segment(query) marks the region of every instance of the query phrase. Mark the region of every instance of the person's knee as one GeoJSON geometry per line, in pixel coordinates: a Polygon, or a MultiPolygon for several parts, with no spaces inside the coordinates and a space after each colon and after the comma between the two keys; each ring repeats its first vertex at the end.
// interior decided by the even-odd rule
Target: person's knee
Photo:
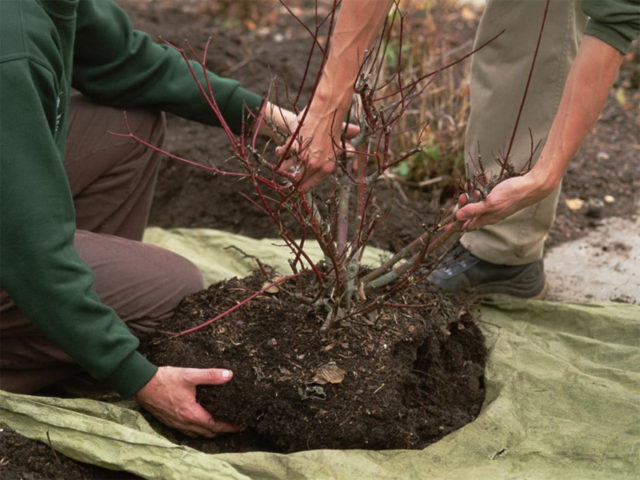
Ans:
{"type": "MultiPolygon", "coordinates": [[[[166,261],[163,266],[163,276],[165,279],[160,288],[154,296],[160,295],[161,298],[155,298],[155,308],[149,313],[146,321],[150,321],[154,324],[161,322],[165,319],[171,317],[185,297],[200,291],[204,288],[204,282],[202,274],[198,268],[189,260],[179,255],[168,251],[169,255],[165,259],[166,261]]],[[[150,301],[154,300],[150,297],[150,301]]]]}
{"type": "Polygon", "coordinates": [[[161,319],[171,315],[184,297],[203,289],[204,285],[202,274],[192,262],[175,253],[160,247],[115,236],[77,230],[76,235],[76,247],[81,258],[92,268],[94,275],[94,288],[103,302],[114,309],[125,322],[161,319]]]}
{"type": "Polygon", "coordinates": [[[181,299],[185,296],[198,292],[204,288],[204,280],[201,271],[189,260],[179,255],[175,254],[175,257],[172,262],[170,267],[171,269],[170,275],[172,276],[175,286],[177,295],[181,299]]]}
{"type": "Polygon", "coordinates": [[[152,286],[141,289],[140,296],[136,301],[127,307],[123,306],[116,310],[134,333],[140,337],[154,330],[165,320],[171,317],[185,297],[200,291],[204,288],[204,281],[200,270],[191,262],[185,258],[172,252],[164,251],[161,265],[155,262],[154,273],[149,276],[152,286]]]}

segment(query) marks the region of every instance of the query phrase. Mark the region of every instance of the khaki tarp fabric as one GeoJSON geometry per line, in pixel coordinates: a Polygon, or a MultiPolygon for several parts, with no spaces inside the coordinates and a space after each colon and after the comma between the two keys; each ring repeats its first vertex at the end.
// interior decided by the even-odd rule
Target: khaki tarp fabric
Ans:
{"type": "MultiPolygon", "coordinates": [[[[212,229],[164,229],[156,227],[148,227],[145,232],[143,240],[175,252],[189,259],[199,267],[203,274],[206,285],[234,277],[243,278],[259,267],[256,257],[265,265],[269,265],[284,275],[291,273],[288,261],[292,258],[291,250],[280,239],[256,239],[212,229]]],[[[388,252],[371,247],[366,249],[363,258],[363,263],[367,265],[375,265],[380,263],[380,259],[389,257],[388,252]]],[[[307,241],[304,246],[305,252],[315,263],[324,257],[320,248],[315,241],[307,241]]]]}
{"type": "MultiPolygon", "coordinates": [[[[422,451],[336,451],[320,450],[281,455],[257,452],[253,453],[209,455],[173,444],[153,431],[131,403],[111,404],[88,400],[67,400],[0,393],[0,421],[26,436],[51,444],[62,453],[76,459],[114,469],[126,470],[146,478],[169,479],[403,479],[505,479],[637,479],[640,468],[640,306],[624,304],[564,304],[534,301],[516,301],[484,305],[481,309],[482,326],[490,353],[485,375],[487,397],[479,418],[422,451]]],[[[244,251],[251,255],[263,255],[258,251],[244,251]]]]}

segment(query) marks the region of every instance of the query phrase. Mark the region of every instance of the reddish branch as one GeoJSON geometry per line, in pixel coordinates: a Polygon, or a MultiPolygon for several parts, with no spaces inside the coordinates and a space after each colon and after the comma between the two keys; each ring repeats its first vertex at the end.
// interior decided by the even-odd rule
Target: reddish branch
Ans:
{"type": "Polygon", "coordinates": [[[274,287],[282,283],[299,276],[301,274],[295,274],[280,278],[243,300],[227,310],[212,318],[192,328],[173,334],[174,337],[181,336],[191,333],[207,326],[223,318],[238,309],[242,307],[258,296],[263,294],[274,287]]]}
{"type": "Polygon", "coordinates": [[[524,107],[535,66],[541,42],[549,8],[550,0],[546,0],[545,8],[541,25],[534,53],[530,70],[527,79],[526,85],[518,111],[516,121],[511,136],[508,148],[506,154],[503,159],[503,165],[499,177],[502,177],[506,168],[509,163],[511,150],[515,139],[521,116],[524,107]]]}
{"type": "MultiPolygon", "coordinates": [[[[330,194],[324,199],[299,191],[294,175],[279,170],[298,137],[309,109],[304,109],[293,132],[282,132],[283,138],[291,138],[280,160],[269,161],[258,151],[257,132],[267,122],[266,103],[253,116],[252,128],[243,125],[240,135],[236,136],[225,121],[215,98],[206,66],[210,39],[206,44],[203,55],[199,57],[187,42],[183,49],[168,43],[182,55],[200,91],[223,128],[242,171],[229,171],[219,167],[203,165],[169,153],[150,144],[133,133],[125,116],[126,132],[117,135],[131,138],[171,158],[220,175],[250,180],[255,196],[246,198],[277,225],[280,236],[293,255],[290,263],[294,274],[278,280],[228,310],[200,325],[176,334],[184,335],[210,324],[236,310],[272,287],[309,271],[313,272],[317,283],[315,298],[309,300],[326,306],[328,314],[323,328],[330,326],[338,319],[364,313],[385,304],[396,308],[402,305],[389,302],[386,294],[407,287],[410,277],[428,257],[440,250],[462,232],[463,224],[450,217],[444,224],[428,230],[369,273],[363,275],[360,263],[364,249],[381,217],[385,215],[373,201],[376,180],[386,171],[420,150],[423,128],[418,136],[418,144],[404,152],[392,152],[390,144],[400,121],[414,101],[427,89],[437,75],[466,59],[500,36],[501,32],[468,53],[442,67],[411,80],[402,76],[402,44],[405,39],[403,21],[396,4],[396,12],[386,20],[376,48],[366,53],[354,86],[359,113],[352,118],[358,118],[361,134],[351,142],[358,151],[353,158],[347,156],[345,139],[333,142],[338,168],[330,194]],[[399,32],[398,63],[394,81],[382,86],[381,74],[385,51],[390,47],[390,31],[399,16],[399,32]],[[304,250],[309,237],[315,238],[325,256],[325,260],[317,265],[304,250]],[[365,292],[374,299],[362,308],[352,308],[357,294],[364,297],[365,292]],[[300,230],[298,239],[283,220],[285,213],[290,214],[300,230]],[[374,289],[392,284],[384,296],[374,289]],[[198,67],[204,76],[204,82],[199,78],[198,67]]],[[[314,28],[308,26],[281,0],[289,13],[299,22],[314,40],[305,67],[303,79],[294,101],[294,109],[302,93],[303,85],[309,74],[312,57],[317,48],[321,55],[320,67],[316,73],[311,90],[311,102],[318,86],[329,49],[329,40],[323,47],[319,40],[320,28],[327,27],[329,39],[333,30],[338,0],[333,0],[332,10],[321,20],[316,9],[314,28]]],[[[547,14],[548,2],[531,69],[507,153],[503,159],[505,170],[529,86],[547,14]]],[[[472,189],[482,182],[483,192],[502,179],[502,173],[499,180],[473,180],[472,189]]],[[[296,145],[297,154],[302,156],[307,144],[296,145]]],[[[485,173],[479,158],[480,172],[485,173]]],[[[419,304],[402,307],[419,308],[419,304]]],[[[333,122],[345,120],[334,117],[333,122]]]]}

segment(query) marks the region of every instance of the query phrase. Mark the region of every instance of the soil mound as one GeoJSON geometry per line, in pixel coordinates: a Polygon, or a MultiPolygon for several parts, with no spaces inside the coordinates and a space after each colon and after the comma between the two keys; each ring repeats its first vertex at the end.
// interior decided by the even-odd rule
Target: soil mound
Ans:
{"type": "MultiPolygon", "coordinates": [[[[147,343],[144,352],[156,364],[205,368],[222,367],[235,371],[234,379],[222,387],[199,387],[197,400],[217,418],[248,426],[242,441],[253,442],[254,448],[282,452],[322,448],[421,448],[474,419],[478,413],[484,398],[483,378],[485,355],[482,335],[470,314],[447,297],[435,296],[416,286],[403,291],[402,298],[389,297],[377,310],[344,319],[339,325],[324,332],[319,331],[327,311],[304,304],[287,291],[295,291],[295,285],[287,285],[274,294],[264,294],[205,328],[180,336],[172,336],[166,331],[147,343]]],[[[161,330],[172,332],[184,331],[214,317],[262,288],[266,280],[262,275],[256,274],[245,279],[215,284],[208,289],[186,298],[175,315],[161,330]]],[[[210,442],[196,441],[195,447],[225,451],[224,438],[210,442]]]]}

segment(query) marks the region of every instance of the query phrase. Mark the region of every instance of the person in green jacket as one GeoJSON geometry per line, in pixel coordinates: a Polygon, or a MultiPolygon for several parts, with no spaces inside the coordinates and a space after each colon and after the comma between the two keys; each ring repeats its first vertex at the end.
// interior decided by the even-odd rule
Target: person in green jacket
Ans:
{"type": "MultiPolygon", "coordinates": [[[[562,175],[602,109],[625,53],[640,34],[640,0],[552,0],[534,73],[509,160],[518,172],[530,156],[529,128],[536,141],[541,140],[544,146],[534,158],[534,167],[525,175],[502,182],[484,200],[471,203],[463,196],[456,216],[468,229],[444,265],[430,274],[429,281],[447,291],[487,294],[499,293],[522,297],[539,298],[545,295],[546,285],[542,262],[544,240],[554,219],[562,175]]],[[[503,34],[472,56],[470,87],[471,108],[465,140],[465,158],[476,160],[467,164],[467,175],[473,177],[477,172],[477,158],[482,158],[488,175],[499,174],[500,167],[493,160],[508,145],[525,87],[545,9],[545,0],[488,0],[476,36],[476,47],[504,30],[503,34]]],[[[383,24],[393,0],[344,0],[341,5],[324,71],[297,138],[289,138],[292,148],[280,147],[279,152],[289,151],[292,155],[282,163],[284,170],[301,165],[300,188],[310,190],[335,169],[333,144],[340,139],[340,124],[350,105],[359,62],[383,24]]]]}
{"type": "MultiPolygon", "coordinates": [[[[201,274],[193,264],[171,252],[140,242],[150,208],[160,155],[132,140],[108,134],[125,130],[123,108],[127,108],[129,128],[140,137],[159,145],[164,135],[164,110],[214,127],[220,123],[202,96],[183,58],[173,48],[153,42],[147,34],[133,30],[127,15],[111,0],[0,0],[0,336],[0,388],[28,394],[76,372],[80,367],[127,398],[131,396],[166,424],[188,433],[210,437],[222,432],[234,431],[239,427],[217,421],[195,401],[195,389],[198,384],[220,385],[231,378],[232,372],[222,369],[188,369],[153,365],[138,352],[139,340],[132,332],[145,333],[171,314],[183,296],[204,288],[201,274]]],[[[207,73],[224,120],[236,134],[262,103],[262,98],[229,79],[207,73]]],[[[267,105],[271,123],[283,128],[291,113],[267,105]]]]}

